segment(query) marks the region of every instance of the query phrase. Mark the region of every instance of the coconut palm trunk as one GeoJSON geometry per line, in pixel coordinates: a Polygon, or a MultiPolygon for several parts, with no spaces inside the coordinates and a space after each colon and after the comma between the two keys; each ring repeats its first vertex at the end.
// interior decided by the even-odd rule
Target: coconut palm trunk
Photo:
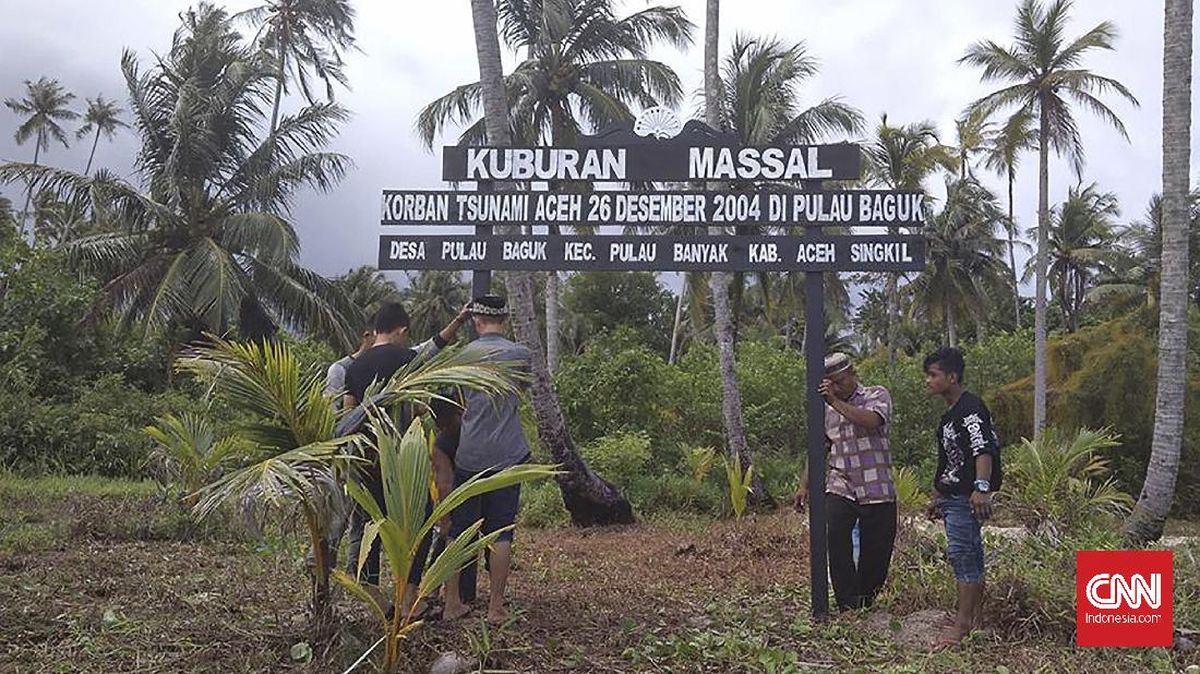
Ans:
{"type": "Polygon", "coordinates": [[[1020,303],[1019,280],[1015,257],[1015,242],[1014,235],[1016,228],[1014,209],[1014,190],[1015,176],[1011,167],[1008,172],[1008,238],[1008,248],[1010,267],[1012,273],[1015,329],[1020,329],[1020,303]]]}
{"type": "Polygon", "coordinates": [[[286,66],[287,52],[282,41],[279,46],[279,59],[271,120],[270,127],[270,134],[273,138],[277,130],[282,97],[284,92],[284,87],[286,76],[286,66]]]}
{"type": "Polygon", "coordinates": [[[677,300],[672,333],[668,364],[674,364],[678,353],[684,308],[688,286],[688,282],[685,276],[677,300]]]}
{"type": "MultiPolygon", "coordinates": [[[[543,351],[536,318],[533,276],[530,272],[505,273],[505,287],[509,298],[515,335],[532,353],[531,401],[537,421],[540,442],[555,462],[560,464],[565,472],[558,480],[566,507],[574,524],[582,526],[632,523],[634,519],[631,506],[615,487],[594,473],[575,448],[553,388],[543,351]]],[[[504,85],[495,6],[491,0],[472,0],[472,17],[479,65],[486,130],[489,143],[495,146],[511,146],[512,142],[504,85]]]]}
{"type": "Polygon", "coordinates": [[[898,281],[899,277],[897,273],[888,273],[885,288],[887,323],[887,331],[886,335],[889,365],[894,365],[896,361],[900,319],[898,281]]]}
{"type": "Polygon", "coordinates": [[[1188,254],[1191,96],[1193,9],[1191,0],[1166,0],[1164,25],[1163,124],[1162,268],[1156,410],[1150,459],[1142,492],[1124,531],[1126,540],[1131,543],[1143,543],[1161,538],[1166,518],[1173,502],[1182,442],[1186,379],[1188,254]]]}
{"type": "MultiPolygon", "coordinates": [[[[745,469],[753,460],[746,438],[741,399],[736,377],[734,326],[729,294],[729,273],[713,271],[710,282],[714,306],[716,338],[719,350],[719,364],[722,388],[722,409],[729,451],[745,469]]],[[[706,12],[704,58],[705,116],[707,124],[715,129],[721,128],[719,104],[721,89],[718,57],[719,53],[719,0],[706,0],[706,12]]],[[[761,477],[761,470],[754,470],[749,501],[754,505],[764,505],[772,502],[761,477]]],[[[718,226],[710,229],[711,234],[718,235],[722,233],[718,226]]]]}
{"type": "MultiPolygon", "coordinates": [[[[23,236],[24,230],[25,218],[29,212],[29,208],[31,203],[33,186],[33,181],[31,180],[27,190],[27,198],[23,208],[20,214],[20,222],[19,231],[23,236]]],[[[33,166],[38,166],[39,162],[41,145],[44,142],[40,136],[35,141],[35,151],[33,159],[33,166]]]]}
{"type": "Polygon", "coordinates": [[[1039,436],[1045,427],[1047,402],[1047,353],[1047,321],[1046,310],[1048,233],[1050,225],[1049,206],[1049,158],[1050,124],[1045,97],[1042,97],[1039,115],[1039,201],[1037,244],[1035,255],[1035,351],[1034,414],[1034,433],[1039,436]]]}
{"type": "MultiPolygon", "coordinates": [[[[566,508],[576,526],[600,526],[635,522],[630,504],[613,485],[595,473],[577,451],[569,432],[559,403],[552,387],[550,374],[542,354],[537,320],[534,310],[535,294],[532,274],[528,272],[511,272],[505,275],[505,286],[513,312],[513,328],[518,341],[531,350],[533,378],[530,388],[531,401],[537,420],[539,440],[552,458],[565,472],[558,480],[566,508]]],[[[490,0],[472,0],[476,3],[490,0]]]]}
{"type": "Polygon", "coordinates": [[[560,355],[560,333],[561,325],[560,308],[561,280],[557,271],[552,270],[548,273],[545,285],[546,344],[546,355],[548,371],[552,373],[557,371],[560,355]]]}
{"type": "Polygon", "coordinates": [[[957,332],[956,319],[953,301],[949,301],[946,305],[946,321],[948,345],[952,347],[957,347],[957,332]]]}
{"type": "Polygon", "coordinates": [[[86,165],[84,175],[86,177],[90,175],[90,171],[98,145],[98,143],[102,129],[98,127],[95,133],[92,146],[89,154],[89,158],[86,165]]]}

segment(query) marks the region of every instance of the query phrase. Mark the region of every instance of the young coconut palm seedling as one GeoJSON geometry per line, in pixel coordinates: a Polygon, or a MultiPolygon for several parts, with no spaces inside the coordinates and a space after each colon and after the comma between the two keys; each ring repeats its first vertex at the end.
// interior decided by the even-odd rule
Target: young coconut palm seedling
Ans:
{"type": "Polygon", "coordinates": [[[366,488],[353,480],[346,485],[350,495],[371,516],[371,523],[365,528],[359,556],[360,572],[365,560],[365,554],[376,537],[381,540],[394,589],[393,606],[402,608],[388,612],[373,593],[358,580],[339,570],[332,572],[336,581],[366,604],[383,625],[384,672],[396,672],[402,639],[421,622],[412,608],[419,605],[445,583],[450,576],[475,561],[483,550],[492,545],[510,526],[480,536],[483,519],[474,523],[460,536],[452,541],[431,561],[412,597],[405,597],[405,591],[414,565],[424,565],[427,560],[419,557],[423,540],[431,534],[435,525],[470,498],[495,490],[556,475],[555,467],[546,465],[518,465],[487,477],[477,476],[445,495],[430,509],[433,482],[432,443],[421,418],[416,418],[402,434],[388,415],[372,407],[370,443],[379,454],[383,486],[383,503],[377,502],[366,488]]]}
{"type": "MultiPolygon", "coordinates": [[[[354,466],[364,463],[361,450],[368,443],[358,432],[336,438],[337,415],[330,399],[323,394],[324,380],[316,371],[308,375],[292,349],[285,343],[237,343],[210,336],[210,344],[193,349],[177,362],[177,368],[210,382],[212,393],[250,417],[233,432],[247,454],[246,464],[193,493],[195,514],[201,519],[214,513],[224,504],[251,504],[291,516],[299,515],[309,541],[311,564],[313,638],[319,642],[329,635],[334,624],[329,582],[334,550],[330,550],[328,533],[333,518],[341,512],[344,476],[353,474],[354,466]]],[[[437,396],[437,392],[453,388],[472,389],[495,395],[514,391],[517,374],[505,363],[484,363],[487,351],[448,350],[431,359],[419,361],[396,373],[374,400],[379,404],[422,404],[437,396]]]]}
{"type": "Polygon", "coordinates": [[[746,509],[747,500],[753,489],[752,483],[754,474],[754,465],[748,465],[743,469],[740,461],[736,458],[725,460],[726,473],[730,489],[730,501],[736,519],[741,519],[746,509]]]}

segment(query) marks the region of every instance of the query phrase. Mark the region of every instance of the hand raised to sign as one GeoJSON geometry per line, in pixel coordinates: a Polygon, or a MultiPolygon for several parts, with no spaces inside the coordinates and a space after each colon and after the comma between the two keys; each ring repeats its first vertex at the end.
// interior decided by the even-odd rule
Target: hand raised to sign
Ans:
{"type": "Polygon", "coordinates": [[[465,324],[471,317],[472,313],[470,308],[472,302],[468,302],[460,309],[455,318],[454,322],[460,325],[465,324]]]}
{"type": "Polygon", "coordinates": [[[833,386],[833,382],[829,379],[823,379],[817,390],[827,403],[830,403],[834,397],[833,386]]]}

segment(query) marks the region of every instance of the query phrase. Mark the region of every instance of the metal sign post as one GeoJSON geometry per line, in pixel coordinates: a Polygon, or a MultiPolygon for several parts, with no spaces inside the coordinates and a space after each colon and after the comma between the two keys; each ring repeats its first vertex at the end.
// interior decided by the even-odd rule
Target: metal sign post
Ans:
{"type": "MultiPolygon", "coordinates": [[[[471,299],[481,297],[490,293],[491,283],[491,268],[485,267],[473,269],[471,275],[471,299]]],[[[491,235],[493,227],[491,223],[475,224],[475,237],[485,239],[491,235]]],[[[492,181],[478,181],[478,194],[491,194],[494,187],[492,181]]]]}
{"type": "MultiPolygon", "coordinates": [[[[825,483],[826,466],[825,402],[818,392],[818,386],[824,377],[825,340],[826,320],[824,308],[824,272],[810,270],[805,277],[805,321],[807,338],[804,345],[806,365],[806,388],[807,454],[809,499],[811,608],[814,618],[824,618],[828,613],[828,581],[825,483]]],[[[820,235],[819,227],[810,230],[810,236],[820,235]]]]}
{"type": "Polygon", "coordinates": [[[853,144],[742,147],[735,136],[719,133],[699,121],[680,124],[670,111],[654,108],[638,124],[579,138],[576,147],[444,147],[443,179],[450,182],[477,181],[478,191],[422,190],[384,191],[381,206],[381,225],[410,227],[404,234],[386,230],[378,242],[380,270],[471,269],[473,296],[487,293],[492,270],[755,271],[805,271],[807,339],[804,348],[806,363],[812,611],[819,618],[828,614],[824,401],[816,391],[824,375],[824,273],[831,271],[918,271],[925,267],[925,240],[919,236],[889,234],[887,228],[924,226],[925,210],[921,193],[877,190],[821,190],[821,182],[855,180],[862,174],[861,150],[853,144]],[[493,180],[532,184],[565,180],[616,183],[668,181],[707,184],[804,184],[806,191],[764,186],[751,191],[687,190],[597,190],[581,194],[532,190],[492,192],[493,180]],[[519,226],[633,228],[695,226],[696,235],[678,236],[537,236],[520,234],[519,226]],[[769,236],[706,236],[707,226],[755,225],[787,233],[769,236]],[[822,227],[875,227],[877,234],[823,235],[822,227]],[[440,235],[437,227],[474,226],[476,235],[440,235]],[[492,227],[505,228],[493,236],[492,227]]]}

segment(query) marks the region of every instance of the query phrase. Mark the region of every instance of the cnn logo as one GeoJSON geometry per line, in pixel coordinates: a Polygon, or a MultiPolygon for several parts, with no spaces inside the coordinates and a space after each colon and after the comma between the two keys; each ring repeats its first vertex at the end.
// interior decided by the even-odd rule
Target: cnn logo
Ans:
{"type": "Polygon", "coordinates": [[[1173,643],[1173,553],[1168,550],[1114,550],[1110,551],[1076,551],[1076,607],[1077,645],[1087,647],[1170,647],[1173,643]]]}
{"type": "Polygon", "coordinates": [[[1101,573],[1095,575],[1087,582],[1085,592],[1088,602],[1098,609],[1118,609],[1122,608],[1139,609],[1145,604],[1149,608],[1157,610],[1162,606],[1162,574],[1154,573],[1147,578],[1141,574],[1132,575],[1101,573]]]}

